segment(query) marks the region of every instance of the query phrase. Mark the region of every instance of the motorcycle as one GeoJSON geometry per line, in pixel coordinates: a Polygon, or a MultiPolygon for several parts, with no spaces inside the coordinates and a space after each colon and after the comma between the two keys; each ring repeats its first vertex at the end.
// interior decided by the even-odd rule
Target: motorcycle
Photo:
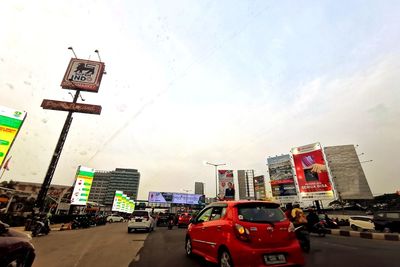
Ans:
{"type": "Polygon", "coordinates": [[[296,238],[298,239],[300,246],[303,251],[304,252],[308,253],[309,252],[311,247],[310,244],[310,235],[306,228],[302,225],[295,228],[295,230],[296,238]]]}
{"type": "Polygon", "coordinates": [[[44,235],[48,235],[51,230],[50,223],[49,219],[45,216],[39,217],[40,216],[36,216],[35,218],[34,216],[32,231],[32,236],[35,237],[42,234],[44,235]]]}
{"type": "Polygon", "coordinates": [[[318,236],[322,237],[326,237],[325,236],[327,232],[327,224],[325,220],[320,220],[320,221],[316,223],[311,227],[310,232],[318,234],[318,236]]]}

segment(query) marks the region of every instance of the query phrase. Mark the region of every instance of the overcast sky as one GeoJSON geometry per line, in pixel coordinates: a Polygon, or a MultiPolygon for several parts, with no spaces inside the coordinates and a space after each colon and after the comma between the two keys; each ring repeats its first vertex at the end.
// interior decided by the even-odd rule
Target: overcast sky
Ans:
{"type": "Polygon", "coordinates": [[[118,167],[135,168],[142,173],[138,198],[146,200],[148,191],[174,191],[193,190],[195,181],[206,182],[206,195],[213,195],[215,191],[214,169],[203,162],[227,163],[227,169],[254,169],[257,175],[267,175],[266,157],[288,153],[292,147],[318,142],[325,146],[357,143],[361,160],[374,160],[363,165],[370,186],[374,194],[400,190],[398,169],[400,142],[400,1],[170,1],[0,1],[0,105],[27,111],[28,117],[11,151],[10,169],[2,178],[42,183],[67,113],[45,110],[39,107],[43,99],[72,100],[68,92],[59,86],[72,53],[66,48],[73,46],[79,58],[98,60],[94,50],[98,49],[107,71],[98,94],[82,93],[86,103],[103,105],[102,115],[76,114],[53,179],[54,184],[72,184],[77,166],[82,165],[102,170],[112,170],[118,167]]]}

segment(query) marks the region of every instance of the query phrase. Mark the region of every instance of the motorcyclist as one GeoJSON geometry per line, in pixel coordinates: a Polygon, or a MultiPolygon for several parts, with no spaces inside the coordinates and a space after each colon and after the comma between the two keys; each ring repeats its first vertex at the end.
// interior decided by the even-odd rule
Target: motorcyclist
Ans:
{"type": "Polygon", "coordinates": [[[292,215],[292,211],[293,207],[292,203],[287,203],[285,209],[286,207],[285,214],[286,216],[289,220],[290,221],[292,222],[294,219],[294,217],[292,215]]]}
{"type": "Polygon", "coordinates": [[[314,227],[320,220],[318,216],[314,210],[313,208],[309,208],[309,212],[307,216],[306,215],[307,222],[307,226],[310,231],[314,228],[314,227]]]}

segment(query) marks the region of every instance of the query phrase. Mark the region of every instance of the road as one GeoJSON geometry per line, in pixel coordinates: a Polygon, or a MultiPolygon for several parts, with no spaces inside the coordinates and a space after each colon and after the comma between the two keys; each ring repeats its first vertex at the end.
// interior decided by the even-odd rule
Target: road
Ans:
{"type": "MultiPolygon", "coordinates": [[[[127,223],[115,223],[88,229],[56,232],[51,232],[49,236],[38,237],[33,239],[38,254],[33,267],[49,266],[60,267],[114,266],[119,267],[142,267],[153,266],[157,267],[186,266],[200,266],[215,267],[198,257],[192,258],[186,258],[184,250],[184,238],[186,230],[176,228],[169,230],[165,227],[158,228],[152,233],[127,233],[127,223]]],[[[323,266],[328,267],[334,266],[349,267],[359,266],[366,267],[394,267],[400,260],[400,242],[377,240],[371,240],[351,237],[329,236],[324,238],[312,237],[312,250],[306,257],[307,267],[323,266]]]]}
{"type": "Polygon", "coordinates": [[[127,267],[134,259],[137,253],[142,246],[148,234],[146,233],[137,233],[127,234],[127,222],[124,223],[115,223],[86,229],[66,231],[53,231],[47,236],[42,236],[33,238],[33,243],[35,247],[37,255],[33,267],[42,267],[46,266],[59,267],[87,267],[91,266],[102,267],[108,267],[112,266],[119,267],[127,267]]]}
{"type": "MultiPolygon", "coordinates": [[[[333,236],[329,235],[323,238],[317,237],[312,237],[312,250],[306,257],[306,266],[309,267],[332,267],[340,266],[343,267],[377,267],[391,267],[396,266],[400,259],[400,242],[389,241],[373,240],[349,237],[333,236]]],[[[184,251],[184,243],[185,229],[179,229],[167,230],[164,228],[160,228],[155,232],[150,234],[143,247],[139,255],[137,262],[133,262],[129,267],[138,267],[155,266],[160,267],[183,266],[214,266],[197,257],[193,259],[187,258],[184,251]]]]}

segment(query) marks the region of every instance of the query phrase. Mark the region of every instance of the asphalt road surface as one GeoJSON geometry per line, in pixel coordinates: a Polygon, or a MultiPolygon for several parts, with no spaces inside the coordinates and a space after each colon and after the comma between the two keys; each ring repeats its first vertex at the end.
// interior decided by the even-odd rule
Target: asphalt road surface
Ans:
{"type": "MultiPolygon", "coordinates": [[[[186,229],[177,229],[169,230],[165,227],[160,227],[150,234],[144,233],[127,233],[127,223],[116,223],[87,229],[66,231],[53,231],[47,236],[37,237],[33,239],[37,255],[33,267],[89,267],[94,266],[103,267],[143,267],[152,266],[157,267],[188,266],[195,267],[200,266],[215,267],[199,257],[189,258],[185,256],[184,245],[184,240],[186,229]]],[[[400,242],[390,241],[372,240],[350,237],[332,236],[328,235],[324,238],[312,237],[312,250],[306,257],[306,267],[313,267],[319,266],[328,267],[334,267],[338,266],[345,267],[391,267],[398,266],[400,261],[400,242]]]]}
{"type": "Polygon", "coordinates": [[[116,223],[85,229],[65,231],[53,231],[47,236],[42,236],[33,238],[33,243],[36,250],[36,258],[33,267],[90,267],[94,266],[99,267],[127,267],[134,260],[137,253],[142,246],[148,234],[146,233],[127,233],[127,222],[122,223],[116,223]]]}
{"type": "MultiPolygon", "coordinates": [[[[339,266],[344,267],[390,267],[399,266],[400,258],[400,242],[363,239],[362,238],[334,236],[328,235],[325,237],[312,237],[312,248],[310,253],[306,257],[306,266],[309,267],[335,267],[339,266]]],[[[140,251],[136,261],[132,262],[129,267],[140,267],[155,266],[160,267],[183,266],[215,266],[198,257],[193,259],[185,257],[184,246],[185,229],[178,229],[168,230],[164,227],[150,234],[145,242],[143,247],[140,251]]]]}

